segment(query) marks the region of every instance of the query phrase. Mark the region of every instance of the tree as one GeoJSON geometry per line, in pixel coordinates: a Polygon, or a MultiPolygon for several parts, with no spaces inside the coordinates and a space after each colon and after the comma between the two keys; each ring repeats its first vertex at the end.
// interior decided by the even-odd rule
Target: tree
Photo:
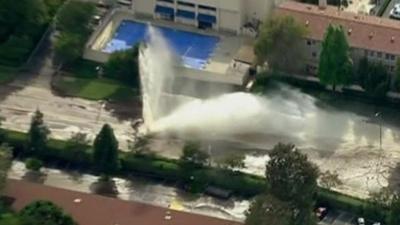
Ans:
{"type": "Polygon", "coordinates": [[[309,225],[315,223],[312,211],[314,203],[314,199],[317,189],[318,170],[316,166],[308,161],[307,156],[301,153],[291,144],[282,144],[280,143],[275,146],[270,154],[270,160],[266,167],[266,179],[268,180],[269,188],[269,193],[280,200],[290,202],[294,207],[294,213],[292,221],[293,225],[309,225]]]}
{"type": "Polygon", "coordinates": [[[80,34],[68,33],[62,33],[55,43],[55,53],[57,60],[62,62],[66,64],[72,63],[73,62],[80,58],[83,52],[84,45],[84,41],[82,39],[80,34]]]}
{"type": "Polygon", "coordinates": [[[330,172],[329,170],[325,172],[320,174],[320,177],[319,182],[321,187],[325,188],[330,189],[343,184],[341,180],[339,179],[339,175],[335,172],[330,172]]]}
{"type": "Polygon", "coordinates": [[[86,133],[83,133],[79,132],[72,135],[71,136],[69,140],[67,140],[66,147],[66,151],[65,153],[68,159],[69,159],[76,164],[87,162],[87,154],[83,154],[91,147],[89,147],[90,141],[89,141],[86,133]]]}
{"type": "Polygon", "coordinates": [[[1,192],[4,188],[6,183],[8,171],[11,166],[12,162],[12,150],[8,145],[4,144],[0,145],[0,190],[1,192]]]}
{"type": "Polygon", "coordinates": [[[28,205],[20,211],[19,215],[26,221],[30,221],[30,225],[77,225],[77,223],[68,215],[63,212],[63,210],[54,204],[48,201],[37,201],[28,205]]]}
{"type": "Polygon", "coordinates": [[[138,155],[143,155],[149,152],[150,150],[149,146],[150,142],[150,138],[152,138],[148,135],[144,135],[142,136],[138,136],[134,143],[130,146],[131,151],[135,154],[138,155]]]}
{"type": "Polygon", "coordinates": [[[93,160],[99,172],[106,178],[112,173],[116,172],[119,168],[118,149],[118,142],[110,125],[105,124],[102,128],[99,134],[95,138],[93,147],[94,149],[93,160]]]}
{"type": "Polygon", "coordinates": [[[397,91],[400,91],[400,58],[398,58],[396,62],[395,75],[395,87],[397,91]]]}
{"type": "Polygon", "coordinates": [[[245,225],[291,225],[292,209],[290,202],[285,202],[271,195],[263,195],[257,197],[251,204],[249,209],[246,214],[245,225]]]}
{"type": "Polygon", "coordinates": [[[388,220],[388,225],[396,225],[400,224],[400,196],[397,194],[395,194],[391,202],[389,215],[388,220]]]}
{"type": "Polygon", "coordinates": [[[42,161],[39,160],[35,158],[29,158],[25,161],[25,165],[26,169],[31,170],[29,171],[39,172],[43,165],[42,161]]]}
{"type": "Polygon", "coordinates": [[[306,27],[298,23],[292,17],[286,16],[278,16],[268,20],[262,25],[260,33],[255,45],[254,49],[258,62],[261,63],[267,62],[272,69],[285,71],[289,70],[297,70],[303,57],[303,38],[307,33],[306,27]]]}
{"type": "Polygon", "coordinates": [[[139,49],[139,45],[137,45],[130,49],[123,51],[119,51],[112,53],[104,68],[105,76],[125,82],[135,87],[139,87],[139,67],[138,63],[139,49]]]}
{"type": "Polygon", "coordinates": [[[376,99],[381,99],[385,97],[390,88],[390,77],[385,66],[381,63],[372,63],[367,61],[369,60],[365,58],[360,60],[358,72],[358,82],[368,95],[369,96],[376,99]]]}
{"type": "Polygon", "coordinates": [[[29,137],[28,143],[30,152],[31,151],[41,151],[46,149],[47,139],[48,141],[48,136],[50,133],[49,129],[47,127],[44,122],[43,118],[43,114],[38,110],[36,110],[36,111],[32,117],[31,122],[30,128],[28,134],[28,139],[29,137]]]}
{"type": "Polygon", "coordinates": [[[85,36],[89,35],[91,31],[90,23],[89,23],[92,17],[96,10],[95,5],[89,2],[84,2],[73,0],[65,4],[63,8],[60,11],[56,18],[56,27],[59,31],[78,34],[85,36]]]}
{"type": "Polygon", "coordinates": [[[232,154],[230,155],[224,159],[223,160],[221,163],[221,165],[225,168],[233,170],[234,169],[241,169],[245,168],[245,164],[244,162],[245,156],[242,154],[232,154]]]}
{"type": "Polygon", "coordinates": [[[181,157],[180,160],[185,163],[191,164],[199,166],[203,166],[207,164],[210,156],[207,153],[200,150],[200,145],[198,142],[188,141],[190,142],[186,142],[183,148],[183,152],[181,157]]]}
{"type": "Polygon", "coordinates": [[[325,34],[325,37],[322,43],[322,50],[320,56],[319,66],[318,70],[318,74],[321,82],[326,85],[332,85],[334,91],[337,85],[345,85],[351,83],[352,67],[352,62],[349,53],[349,45],[342,27],[338,26],[329,25],[325,34]]]}

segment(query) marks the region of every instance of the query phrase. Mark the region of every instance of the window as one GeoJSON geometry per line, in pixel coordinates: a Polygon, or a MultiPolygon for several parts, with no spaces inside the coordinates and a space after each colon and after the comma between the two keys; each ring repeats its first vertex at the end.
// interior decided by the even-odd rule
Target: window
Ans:
{"type": "Polygon", "coordinates": [[[393,62],[396,58],[396,56],[392,54],[390,58],[393,62]]]}
{"type": "Polygon", "coordinates": [[[369,51],[369,53],[370,57],[374,57],[374,53],[376,52],[373,51],[369,51]]]}
{"type": "Polygon", "coordinates": [[[194,7],[195,5],[195,4],[187,2],[179,1],[178,0],[178,5],[186,6],[190,7],[194,7]]]}
{"type": "Polygon", "coordinates": [[[389,60],[390,58],[390,54],[386,54],[386,60],[389,60]]]}
{"type": "Polygon", "coordinates": [[[311,40],[308,40],[306,41],[308,46],[312,45],[311,40]]]}
{"type": "Polygon", "coordinates": [[[198,5],[199,9],[203,9],[207,10],[216,11],[216,9],[217,8],[208,6],[202,5],[198,5]]]}
{"type": "Polygon", "coordinates": [[[163,2],[174,3],[174,0],[158,0],[159,2],[163,2]]]}
{"type": "Polygon", "coordinates": [[[380,58],[382,57],[382,53],[381,52],[377,52],[377,57],[380,58]]]}

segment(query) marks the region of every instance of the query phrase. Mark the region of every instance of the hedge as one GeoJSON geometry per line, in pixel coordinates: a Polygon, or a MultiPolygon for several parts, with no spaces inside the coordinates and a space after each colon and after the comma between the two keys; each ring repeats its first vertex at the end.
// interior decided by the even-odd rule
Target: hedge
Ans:
{"type": "MultiPolygon", "coordinates": [[[[185,186],[190,185],[198,185],[201,192],[208,186],[212,186],[231,191],[234,195],[246,197],[252,197],[265,191],[266,183],[265,178],[240,172],[217,168],[207,167],[193,167],[189,170],[180,161],[152,155],[146,156],[140,156],[125,152],[120,152],[121,168],[116,175],[125,176],[134,175],[181,184],[185,186]]],[[[77,158],[77,152],[71,153],[68,149],[67,141],[50,139],[46,151],[33,152],[29,153],[26,148],[27,144],[27,133],[5,130],[4,141],[14,147],[14,156],[22,158],[31,157],[35,157],[48,164],[66,165],[85,170],[90,173],[94,173],[94,168],[91,159],[91,146],[86,146],[82,151],[81,149],[77,158]]],[[[326,189],[320,188],[316,196],[317,204],[326,206],[333,209],[339,209],[377,221],[383,221],[387,216],[388,210],[364,200],[326,189]]]]}

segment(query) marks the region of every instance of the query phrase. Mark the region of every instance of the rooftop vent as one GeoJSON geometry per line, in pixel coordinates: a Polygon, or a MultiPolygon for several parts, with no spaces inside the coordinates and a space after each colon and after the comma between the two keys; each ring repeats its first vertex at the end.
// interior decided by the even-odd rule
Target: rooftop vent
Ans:
{"type": "Polygon", "coordinates": [[[78,198],[76,199],[74,199],[73,202],[76,203],[81,203],[82,201],[82,199],[78,198]]]}
{"type": "Polygon", "coordinates": [[[395,41],[395,37],[393,35],[391,38],[391,43],[394,43],[395,41]]]}
{"type": "Polygon", "coordinates": [[[308,19],[305,23],[305,24],[308,28],[310,22],[309,21],[308,19]]]}
{"type": "Polygon", "coordinates": [[[369,39],[372,39],[374,35],[374,33],[372,32],[370,32],[369,37],[369,39]]]}
{"type": "Polygon", "coordinates": [[[351,35],[352,33],[352,29],[350,27],[348,30],[348,35],[351,35]]]}

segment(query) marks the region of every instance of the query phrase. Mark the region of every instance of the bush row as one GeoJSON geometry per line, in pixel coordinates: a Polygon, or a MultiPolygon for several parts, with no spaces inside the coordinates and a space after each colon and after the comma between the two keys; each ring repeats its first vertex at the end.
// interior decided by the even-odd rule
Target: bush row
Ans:
{"type": "MultiPolygon", "coordinates": [[[[184,187],[189,187],[193,190],[198,191],[203,191],[207,186],[211,186],[230,191],[235,195],[246,197],[252,197],[263,192],[266,185],[265,179],[261,177],[240,172],[235,172],[225,169],[206,167],[194,167],[183,164],[178,160],[164,158],[157,156],[140,156],[125,152],[120,152],[121,169],[114,175],[126,176],[133,175],[166,181],[171,183],[180,184],[184,187]]],[[[14,147],[14,153],[16,157],[24,158],[33,156],[42,160],[48,164],[67,165],[71,167],[94,173],[94,167],[91,158],[91,149],[89,145],[78,151],[69,151],[67,141],[55,140],[49,140],[47,150],[38,152],[29,152],[27,148],[27,135],[24,133],[6,130],[4,137],[4,141],[14,147]]],[[[388,211],[372,204],[367,201],[333,191],[320,188],[317,195],[317,204],[325,206],[334,209],[339,209],[343,210],[378,221],[383,221],[388,211]]]]}

